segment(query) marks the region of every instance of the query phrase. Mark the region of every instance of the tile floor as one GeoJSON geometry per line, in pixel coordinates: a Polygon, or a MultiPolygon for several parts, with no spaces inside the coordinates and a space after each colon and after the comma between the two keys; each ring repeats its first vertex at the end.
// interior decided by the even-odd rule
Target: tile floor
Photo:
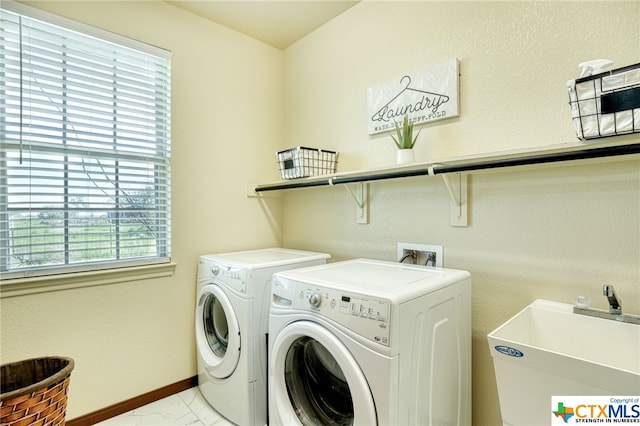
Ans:
{"type": "Polygon", "coordinates": [[[197,426],[235,426],[219,414],[207,403],[197,387],[195,387],[184,391],[96,424],[102,426],[161,426],[165,425],[180,426],[190,425],[197,426]]]}

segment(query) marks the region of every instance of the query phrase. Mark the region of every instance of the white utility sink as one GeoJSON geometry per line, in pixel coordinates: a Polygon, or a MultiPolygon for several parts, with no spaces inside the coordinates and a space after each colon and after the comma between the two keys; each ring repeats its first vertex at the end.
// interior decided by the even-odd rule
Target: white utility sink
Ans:
{"type": "Polygon", "coordinates": [[[551,396],[613,395],[640,395],[640,325],[582,315],[573,313],[573,305],[538,299],[488,335],[491,354],[493,358],[503,421],[505,425],[533,425],[550,424],[551,396]]]}

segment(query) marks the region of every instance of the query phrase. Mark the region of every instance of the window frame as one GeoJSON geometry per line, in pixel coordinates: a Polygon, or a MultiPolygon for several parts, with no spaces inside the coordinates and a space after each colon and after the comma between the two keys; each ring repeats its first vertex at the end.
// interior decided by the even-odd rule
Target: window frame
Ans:
{"type": "MultiPolygon", "coordinates": [[[[164,257],[159,250],[158,256],[119,260],[110,260],[69,265],[66,261],[62,266],[40,266],[5,271],[0,278],[0,297],[5,297],[43,291],[44,290],[80,287],[172,275],[176,264],[171,261],[171,211],[170,202],[171,198],[170,155],[171,123],[167,124],[168,150],[166,154],[167,192],[166,199],[159,199],[168,203],[163,211],[166,216],[166,229],[168,236],[164,245],[166,249],[164,257]]],[[[168,60],[170,69],[171,52],[122,36],[10,0],[6,0],[1,4],[1,9],[22,15],[92,37],[168,60]]],[[[3,172],[0,176],[0,182],[7,188],[7,176],[3,172]]],[[[0,194],[7,201],[8,193],[0,194]]],[[[169,99],[169,121],[170,119],[170,97],[169,99]]],[[[2,215],[8,214],[5,210],[2,215]]]]}

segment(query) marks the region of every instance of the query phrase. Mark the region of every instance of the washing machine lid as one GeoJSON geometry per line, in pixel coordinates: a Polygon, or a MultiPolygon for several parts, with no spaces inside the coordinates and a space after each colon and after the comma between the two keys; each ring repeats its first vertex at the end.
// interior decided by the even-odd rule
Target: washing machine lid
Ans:
{"type": "Polygon", "coordinates": [[[330,254],[280,248],[269,248],[263,249],[206,255],[201,257],[221,263],[225,263],[243,266],[250,269],[254,269],[272,267],[321,260],[325,260],[330,258],[330,254]]]}
{"type": "Polygon", "coordinates": [[[368,259],[353,260],[322,265],[296,270],[278,272],[276,276],[292,280],[321,286],[391,299],[399,303],[422,295],[431,293],[451,284],[459,282],[469,278],[470,274],[466,271],[441,268],[434,268],[368,259]]]}

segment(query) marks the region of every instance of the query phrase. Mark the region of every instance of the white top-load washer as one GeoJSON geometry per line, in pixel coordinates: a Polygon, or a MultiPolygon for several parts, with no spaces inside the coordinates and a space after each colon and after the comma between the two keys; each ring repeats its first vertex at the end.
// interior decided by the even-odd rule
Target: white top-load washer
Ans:
{"type": "Polygon", "coordinates": [[[267,425],[267,340],[268,304],[272,274],[288,269],[324,264],[329,254],[278,248],[256,250],[206,255],[200,257],[198,267],[195,329],[197,349],[198,385],[203,396],[215,409],[229,420],[240,425],[267,425]]]}
{"type": "Polygon", "coordinates": [[[471,277],[466,271],[418,266],[363,259],[358,259],[277,273],[273,276],[269,326],[269,425],[323,424],[356,425],[471,425],[471,277]]]}

